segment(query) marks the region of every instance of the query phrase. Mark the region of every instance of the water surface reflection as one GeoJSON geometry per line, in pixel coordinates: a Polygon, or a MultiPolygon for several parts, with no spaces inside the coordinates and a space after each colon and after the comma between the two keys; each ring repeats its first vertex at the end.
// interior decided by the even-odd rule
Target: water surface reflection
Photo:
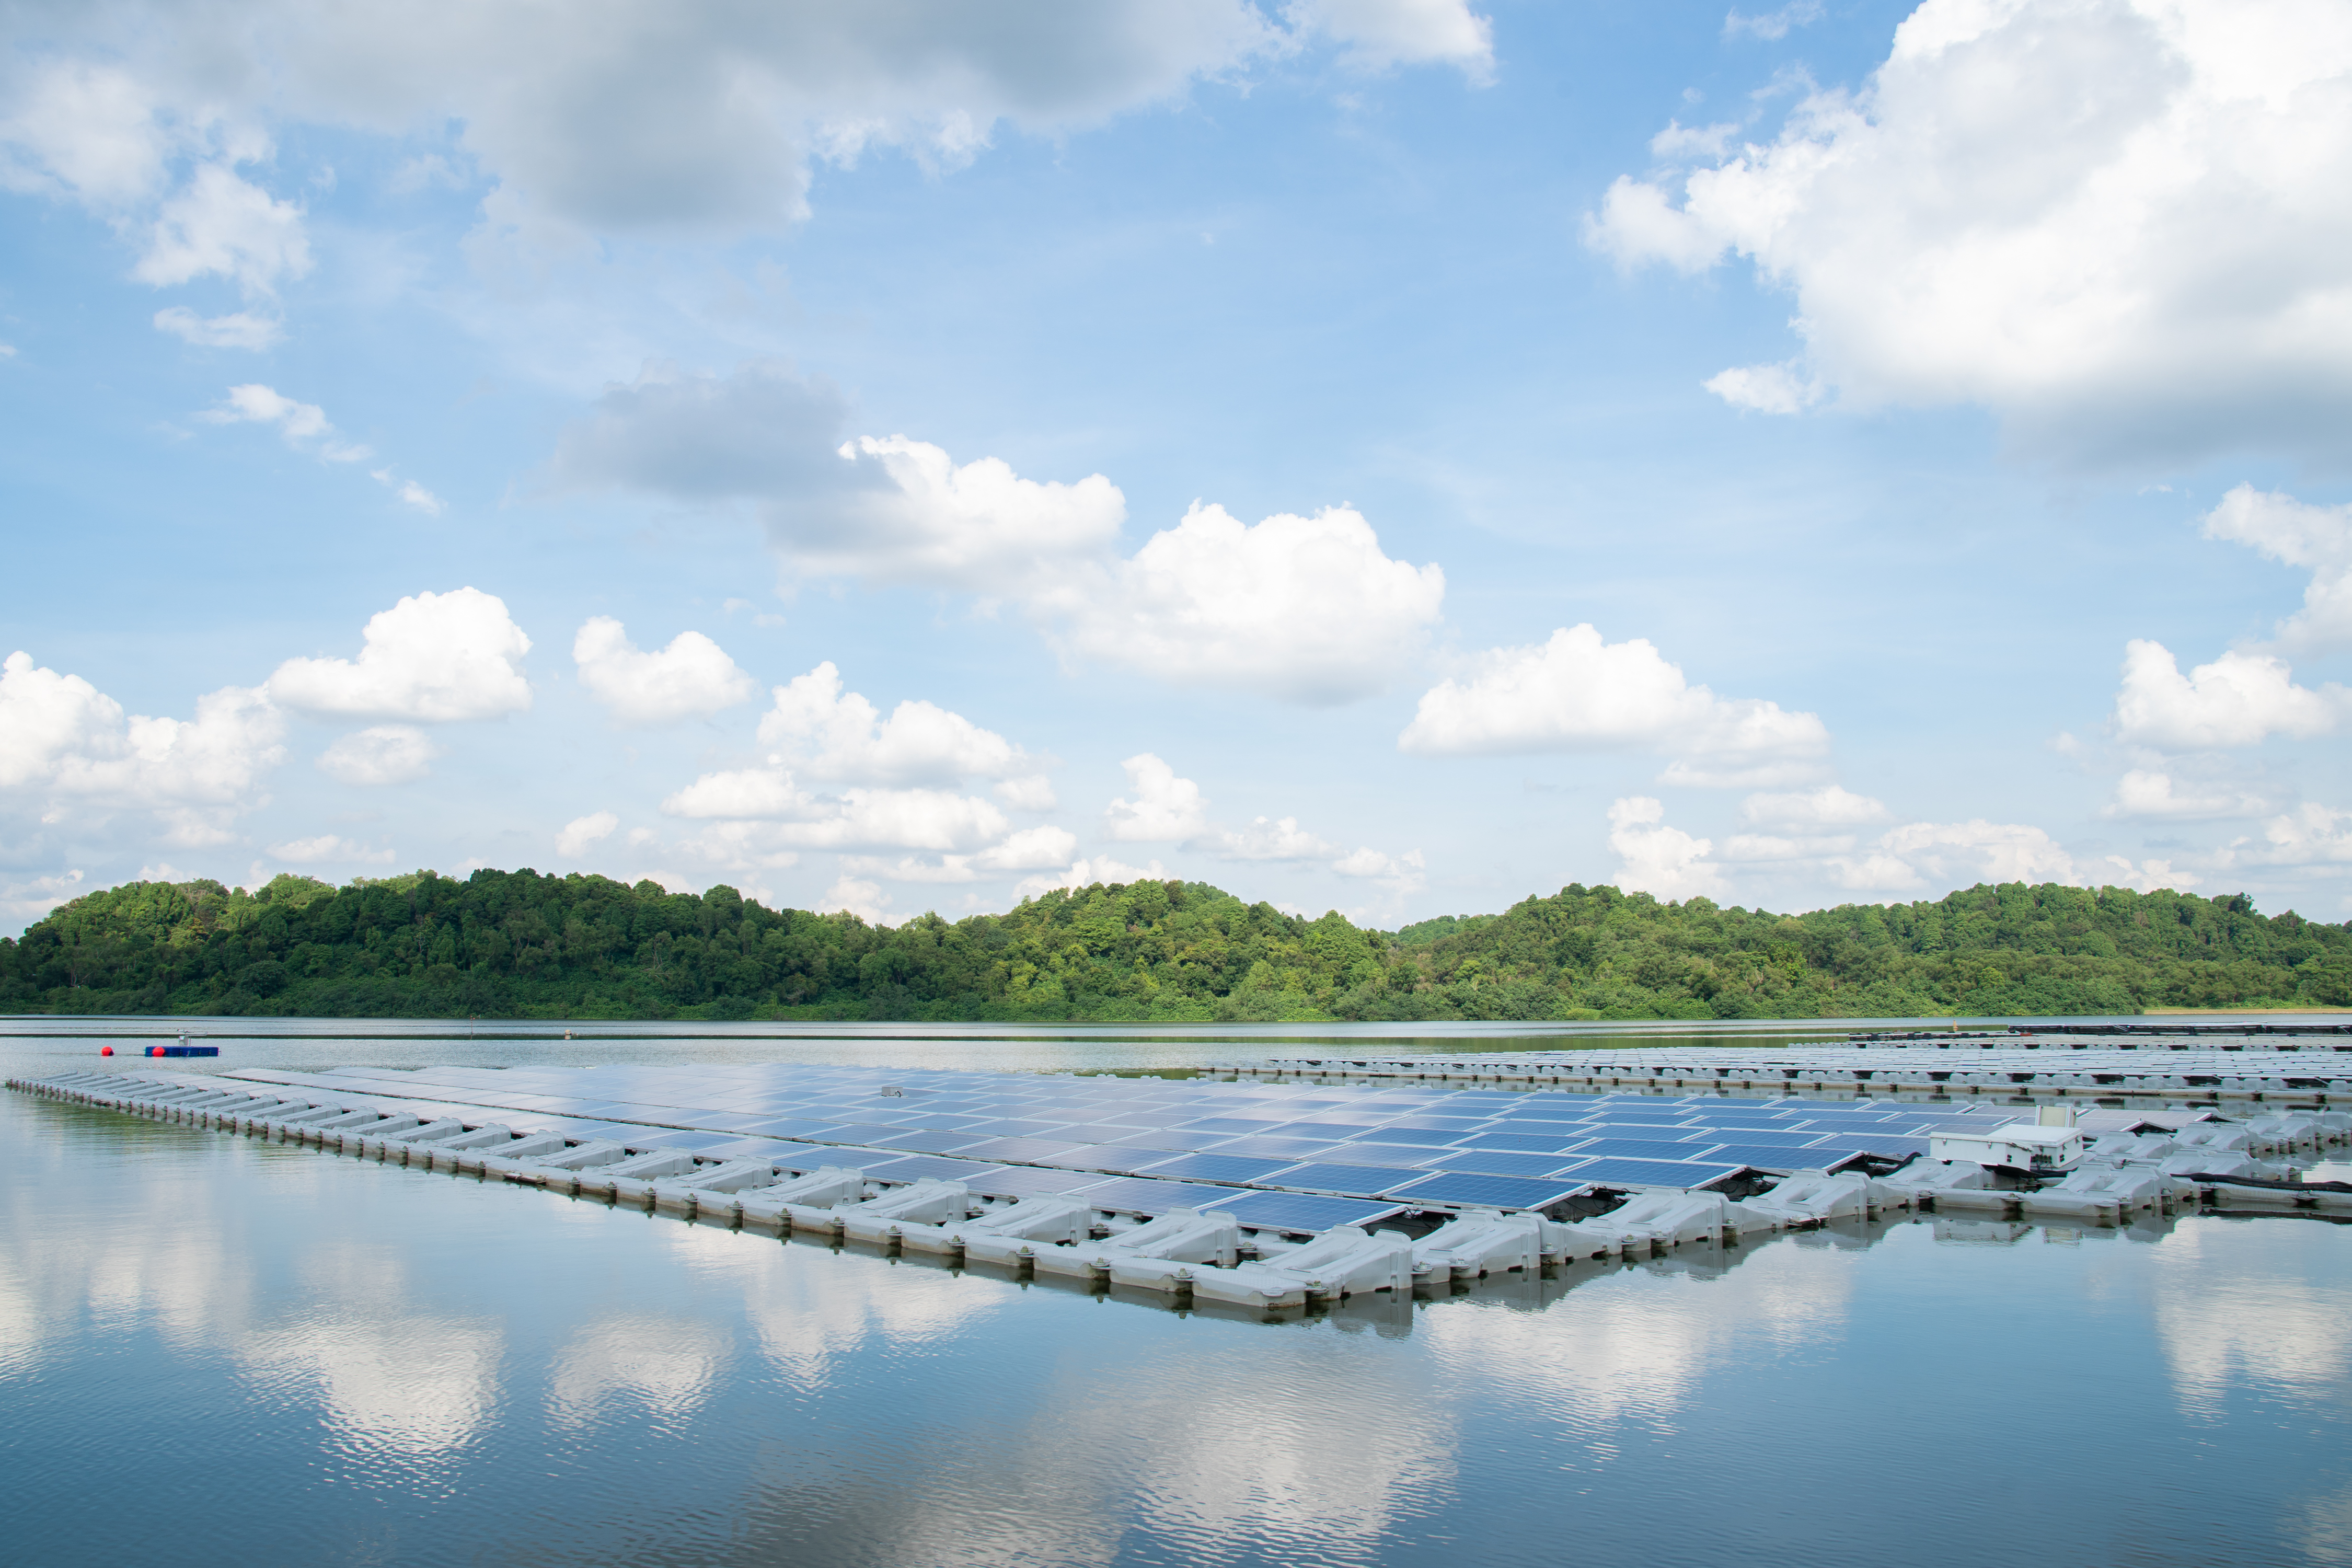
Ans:
{"type": "Polygon", "coordinates": [[[330,1563],[1404,1563],[1444,1553],[1484,1563],[1709,1563],[2351,1562],[2352,1229],[2295,1221],[2196,1217],[2107,1233],[1949,1220],[1863,1226],[1494,1286],[1417,1305],[1371,1299],[1318,1318],[1262,1324],[726,1230],[6,1095],[0,1101],[0,1453],[6,1455],[12,1562],[247,1562],[257,1539],[288,1540],[330,1563]]]}

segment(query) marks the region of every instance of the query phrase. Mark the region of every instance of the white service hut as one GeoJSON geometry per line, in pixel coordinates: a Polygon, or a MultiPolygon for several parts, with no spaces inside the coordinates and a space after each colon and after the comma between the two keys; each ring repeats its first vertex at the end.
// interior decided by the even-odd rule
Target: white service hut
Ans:
{"type": "Polygon", "coordinates": [[[2085,1133],[2076,1126],[2071,1108],[2042,1107],[2035,1122],[2018,1121],[1984,1131],[1937,1132],[1931,1135],[1929,1159],[1938,1161],[1969,1161],[1981,1165],[2009,1167],[2032,1173],[2064,1172],[2079,1164],[2086,1152],[2085,1133]]]}

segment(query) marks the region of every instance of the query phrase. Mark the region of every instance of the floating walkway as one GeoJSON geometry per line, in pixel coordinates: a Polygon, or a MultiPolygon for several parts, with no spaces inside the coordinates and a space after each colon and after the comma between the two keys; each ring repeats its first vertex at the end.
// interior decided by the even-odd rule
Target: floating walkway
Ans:
{"type": "Polygon", "coordinates": [[[2184,1028],[2156,1026],[2056,1026],[1991,1033],[1860,1034],[1844,1042],[1766,1047],[1742,1045],[1294,1058],[1233,1069],[1245,1078],[1360,1083],[1480,1083],[1571,1089],[1888,1098],[2027,1096],[2165,1102],[2191,1100],[2352,1106],[2352,1026],[2184,1028]]]}
{"type": "Polygon", "coordinates": [[[1941,1157],[1936,1146],[1991,1148],[1984,1134],[2038,1116],[2032,1107],[1440,1089],[771,1066],[348,1069],[319,1074],[243,1068],[226,1075],[71,1073],[8,1084],[37,1094],[423,1168],[476,1175],[790,1237],[796,1231],[1044,1277],[1255,1309],[1280,1309],[1599,1259],[1644,1258],[1684,1245],[1736,1246],[1743,1237],[1928,1209],[2116,1226],[2197,1204],[2352,1214],[2352,1185],[2301,1183],[2274,1160],[2313,1159],[2352,1136],[2352,1115],[2315,1109],[2227,1121],[2204,1110],[2093,1111],[2083,1125],[2090,1153],[2066,1171],[2019,1172],[1941,1157]]]}

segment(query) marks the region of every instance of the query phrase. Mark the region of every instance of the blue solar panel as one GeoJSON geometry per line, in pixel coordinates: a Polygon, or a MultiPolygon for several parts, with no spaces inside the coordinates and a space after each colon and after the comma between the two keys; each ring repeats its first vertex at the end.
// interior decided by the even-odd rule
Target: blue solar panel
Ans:
{"type": "Polygon", "coordinates": [[[1077,1167],[1131,1173],[1181,1156],[1182,1152],[1137,1147],[1097,1144],[1078,1147],[1043,1162],[1059,1166],[1077,1167]]]}
{"type": "Polygon", "coordinates": [[[1235,1116],[1205,1118],[1181,1122],[1181,1126],[1184,1131],[1222,1131],[1235,1134],[1266,1132],[1289,1119],[1278,1113],[1262,1116],[1239,1117],[1235,1116]]]}
{"type": "Polygon", "coordinates": [[[1076,1194],[1098,1209],[1113,1212],[1157,1215],[1177,1207],[1199,1207],[1234,1195],[1234,1188],[1129,1177],[1085,1188],[1076,1194]]]}
{"type": "Polygon", "coordinates": [[[1315,1139],[1269,1136],[1244,1136],[1218,1143],[1215,1147],[1216,1152],[1253,1156],[1286,1157],[1296,1160],[1318,1157],[1341,1146],[1330,1141],[1315,1139]]]}
{"type": "Polygon", "coordinates": [[[743,1123],[741,1130],[748,1133],[774,1136],[797,1137],[829,1130],[833,1124],[803,1118],[785,1117],[743,1123]]]}
{"type": "Polygon", "coordinates": [[[970,1130],[1004,1137],[1035,1137],[1051,1135],[1066,1124],[1051,1121],[1018,1119],[991,1120],[970,1130]]]}
{"type": "Polygon", "coordinates": [[[949,1153],[986,1140],[977,1139],[970,1133],[940,1131],[912,1131],[895,1133],[874,1141],[874,1147],[932,1153],[949,1153]]]}
{"type": "Polygon", "coordinates": [[[1577,1156],[1623,1157],[1673,1159],[1704,1147],[1717,1139],[1702,1134],[1694,1142],[1674,1142],[1647,1139],[1614,1137],[1591,1140],[1575,1148],[1571,1152],[1577,1156]]]}
{"type": "Polygon", "coordinates": [[[1546,1176],[1575,1163],[1573,1155],[1541,1154],[1510,1151],[1455,1151],[1423,1163],[1424,1170],[1442,1172],[1470,1172],[1526,1177],[1546,1176]]]}
{"type": "Polygon", "coordinates": [[[723,1133],[702,1131],[668,1131],[637,1128],[629,1130],[625,1135],[627,1146],[650,1150],[669,1150],[698,1153],[740,1141],[735,1137],[723,1133]]]}
{"type": "Polygon", "coordinates": [[[1609,1137],[1671,1142],[1684,1142],[1702,1131],[1697,1125],[1609,1121],[1589,1123],[1585,1129],[1586,1136],[1609,1137]]]}
{"type": "Polygon", "coordinates": [[[1564,1178],[1588,1184],[1612,1185],[1696,1187],[1732,1173],[1739,1167],[1730,1163],[1622,1158],[1594,1160],[1589,1163],[1578,1165],[1564,1173],[1564,1178]]]}
{"type": "Polygon", "coordinates": [[[1098,1173],[1037,1169],[1007,1169],[967,1181],[973,1191],[992,1196],[1024,1197],[1075,1194],[1118,1178],[1107,1178],[1098,1173]]]}
{"type": "Polygon", "coordinates": [[[1898,1158],[1913,1154],[1926,1154],[1929,1149],[1929,1139],[1923,1137],[1909,1137],[1880,1135],[1834,1134],[1824,1140],[1825,1144],[1839,1151],[1866,1152],[1877,1155],[1898,1158]]]}
{"type": "Polygon", "coordinates": [[[1535,1180],[1466,1173],[1447,1173],[1426,1177],[1415,1183],[1391,1190],[1387,1195],[1411,1201],[1519,1210],[1539,1208],[1581,1190],[1582,1181],[1535,1180]]]}
{"type": "Polygon", "coordinates": [[[1225,1182],[1251,1182],[1292,1162],[1276,1158],[1195,1152],[1164,1160],[1139,1172],[1154,1177],[1182,1180],[1192,1179],[1225,1182]]]}
{"type": "Polygon", "coordinates": [[[846,1164],[853,1163],[863,1168],[869,1179],[898,1183],[908,1183],[926,1178],[969,1181],[987,1176],[999,1168],[976,1163],[920,1154],[870,1163],[863,1160],[835,1162],[846,1164]]]}
{"type": "Polygon", "coordinates": [[[1719,1136],[1755,1147],[1801,1147],[1819,1141],[1826,1135],[1818,1130],[1785,1131],[1725,1124],[1717,1127],[1704,1136],[1719,1136]]]}
{"type": "Polygon", "coordinates": [[[1383,1142],[1364,1141],[1343,1143],[1319,1152],[1318,1157],[1340,1163],[1419,1167],[1431,1156],[1447,1152],[1444,1148],[1393,1144],[1383,1142]]]}
{"type": "Polygon", "coordinates": [[[1708,1163],[1732,1163],[1773,1171],[1787,1171],[1802,1168],[1817,1168],[1825,1162],[1840,1157],[1840,1151],[1833,1147],[1821,1150],[1806,1151],[1781,1145],[1751,1145],[1742,1142],[1704,1148],[1696,1152],[1695,1157],[1708,1163]]]}
{"type": "Polygon", "coordinates": [[[1083,1146],[1061,1141],[1034,1138],[1000,1137],[982,1140],[960,1151],[968,1157],[992,1161],[1034,1163],[1050,1159],[1083,1146]]]}
{"type": "Polygon", "coordinates": [[[1229,1215],[1246,1227],[1312,1234],[1346,1224],[1366,1224],[1400,1213],[1402,1205],[1348,1198],[1286,1193],[1253,1192],[1220,1200],[1210,1212],[1229,1215]]]}
{"type": "Polygon", "coordinates": [[[1465,1134],[1466,1130],[1397,1128],[1391,1125],[1381,1127],[1370,1136],[1387,1145],[1439,1148],[1450,1146],[1465,1134]]]}
{"type": "Polygon", "coordinates": [[[1511,1150],[1536,1152],[1560,1153],[1588,1138],[1589,1134],[1577,1132],[1542,1135],[1512,1133],[1481,1132],[1463,1140],[1456,1147],[1484,1150],[1511,1150]]]}
{"type": "Polygon", "coordinates": [[[1267,1185],[1364,1194],[1377,1194],[1412,1180],[1423,1173],[1414,1170],[1318,1163],[1310,1163],[1280,1170],[1256,1179],[1267,1185]]]}
{"type": "Polygon", "coordinates": [[[1103,1141],[1113,1145],[1139,1147],[1146,1146],[1174,1152],[1190,1152],[1221,1145],[1230,1141],[1230,1134],[1210,1131],[1192,1131],[1165,1128],[1154,1128],[1103,1141]]]}

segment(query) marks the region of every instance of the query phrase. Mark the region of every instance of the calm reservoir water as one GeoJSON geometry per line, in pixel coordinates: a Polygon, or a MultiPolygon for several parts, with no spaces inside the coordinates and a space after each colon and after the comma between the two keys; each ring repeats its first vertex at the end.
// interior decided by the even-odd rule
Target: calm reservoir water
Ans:
{"type": "MultiPolygon", "coordinates": [[[[263,1554],[330,1563],[2352,1563],[2352,1228],[2301,1219],[2196,1216],[2118,1232],[1929,1220],[1847,1227],[1402,1304],[1377,1298],[1299,1321],[1266,1325],[712,1228],[541,1194],[0,1094],[0,1556],[14,1564],[246,1563],[263,1554]]],[[[235,1043],[217,1066],[509,1061],[890,1059],[968,1067],[1178,1067],[1293,1051],[1292,1040],[1029,1036],[562,1040],[319,1039],[285,1026],[235,1043]]],[[[87,1036],[0,1039],[10,1075],[96,1064],[87,1036]]]]}

